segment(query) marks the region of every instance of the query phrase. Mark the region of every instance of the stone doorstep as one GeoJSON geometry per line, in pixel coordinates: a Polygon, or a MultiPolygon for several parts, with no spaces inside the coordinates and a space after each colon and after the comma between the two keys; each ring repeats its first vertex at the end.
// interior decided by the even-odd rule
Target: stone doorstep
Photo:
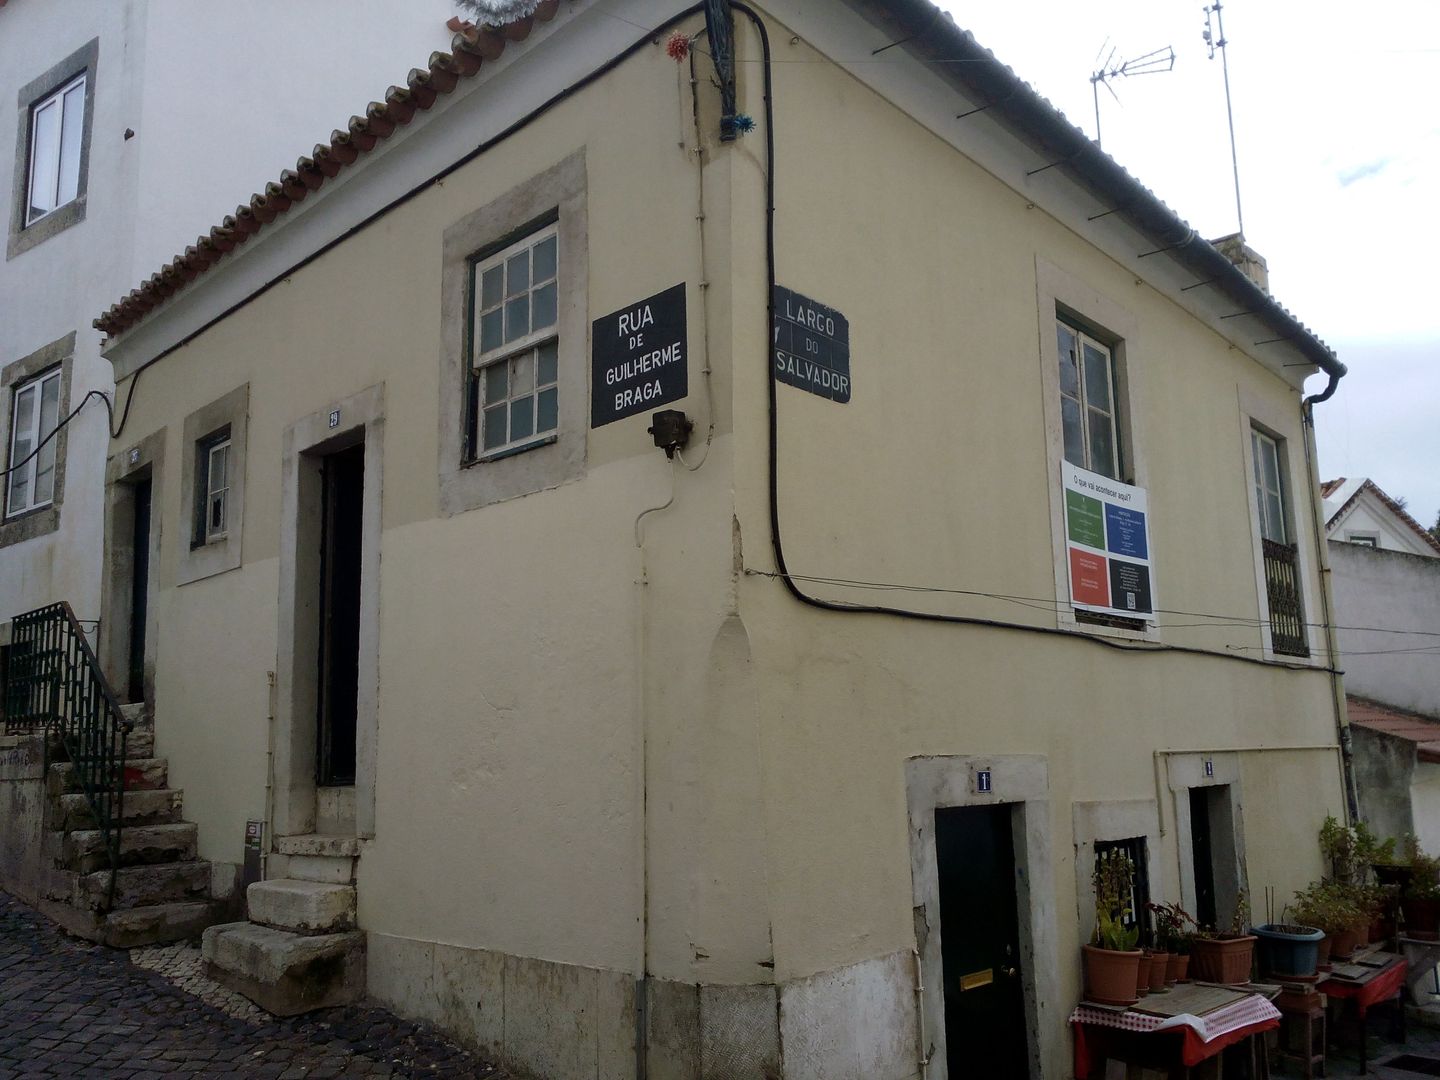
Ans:
{"type": "MultiPolygon", "coordinates": [[[[191,861],[196,859],[197,827],[193,822],[126,827],[120,832],[120,856],[122,866],[191,861]]],[[[90,873],[110,866],[103,833],[97,829],[75,831],[66,835],[62,846],[64,866],[81,873],[90,873]]]]}
{"type": "MultiPolygon", "coordinates": [[[[126,790],[123,803],[124,822],[128,825],[174,823],[180,821],[184,793],[177,789],[126,790]]],[[[86,796],[79,792],[71,792],[59,796],[59,818],[67,830],[95,829],[95,816],[86,796]]]]}
{"type": "Polygon", "coordinates": [[[242,994],[275,1015],[288,1016],[360,1000],[365,990],[365,934],[360,931],[314,936],[300,935],[247,922],[212,926],[203,933],[202,950],[208,977],[242,994]]]}
{"type": "Polygon", "coordinates": [[[281,854],[288,855],[342,857],[354,858],[360,856],[360,840],[353,836],[346,836],[319,834],[302,834],[276,838],[276,850],[281,854]]]}
{"type": "Polygon", "coordinates": [[[199,901],[162,904],[117,911],[106,914],[79,910],[63,901],[41,900],[40,911],[72,935],[115,948],[132,948],[146,945],[175,942],[195,937],[213,923],[215,908],[209,901],[199,901]]]}
{"type": "Polygon", "coordinates": [[[287,864],[284,876],[291,879],[328,884],[350,884],[354,882],[354,869],[355,859],[348,857],[337,857],[317,855],[292,855],[287,857],[287,864]]]}
{"type": "Polygon", "coordinates": [[[348,884],[330,884],[283,878],[252,883],[247,890],[248,911],[252,921],[269,927],[308,935],[329,934],[352,929],[355,923],[356,895],[354,887],[348,884]]]}

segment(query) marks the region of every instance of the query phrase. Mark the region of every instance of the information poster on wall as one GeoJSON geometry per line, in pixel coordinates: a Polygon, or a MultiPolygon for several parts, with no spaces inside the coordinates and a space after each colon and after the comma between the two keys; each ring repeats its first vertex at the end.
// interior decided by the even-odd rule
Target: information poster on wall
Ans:
{"type": "Polygon", "coordinates": [[[1072,605],[1078,609],[1155,622],[1146,491],[1062,462],[1062,482],[1065,504],[1067,557],[1072,605]]]}

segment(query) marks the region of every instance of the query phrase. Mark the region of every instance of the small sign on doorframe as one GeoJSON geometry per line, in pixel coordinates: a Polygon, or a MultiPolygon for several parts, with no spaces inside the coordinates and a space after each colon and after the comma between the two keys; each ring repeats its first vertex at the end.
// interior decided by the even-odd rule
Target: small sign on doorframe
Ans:
{"type": "Polygon", "coordinates": [[[1208,758],[1204,760],[1204,776],[1207,778],[1212,778],[1215,776],[1213,759],[1208,758]]]}
{"type": "Polygon", "coordinates": [[[971,793],[979,795],[993,794],[992,768],[987,765],[973,767],[971,771],[971,793]]]}
{"type": "Polygon", "coordinates": [[[128,453],[128,461],[131,465],[138,463],[140,456],[140,449],[136,447],[130,449],[128,453]]]}
{"type": "Polygon", "coordinates": [[[337,409],[330,412],[328,419],[328,427],[332,429],[338,427],[341,419],[341,411],[337,409]]]}

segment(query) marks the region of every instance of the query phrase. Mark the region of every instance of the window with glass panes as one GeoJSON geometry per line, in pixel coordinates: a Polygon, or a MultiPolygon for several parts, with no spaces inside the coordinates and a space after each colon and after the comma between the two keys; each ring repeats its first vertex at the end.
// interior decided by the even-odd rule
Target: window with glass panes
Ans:
{"type": "Polygon", "coordinates": [[[79,189],[85,110],[86,76],[81,75],[34,105],[31,109],[26,219],[27,226],[76,199],[79,189]]]}
{"type": "Polygon", "coordinates": [[[1275,543],[1289,544],[1284,512],[1284,500],[1280,469],[1280,449],[1277,440],[1252,428],[1252,446],[1254,466],[1254,483],[1262,537],[1275,543]]]}
{"type": "Polygon", "coordinates": [[[6,516],[22,513],[48,505],[53,501],[56,475],[57,439],[49,437],[55,432],[59,416],[61,373],[57,367],[14,390],[12,406],[8,488],[6,506],[6,516]]]}
{"type": "Polygon", "coordinates": [[[199,546],[226,538],[228,525],[228,498],[231,485],[230,476],[230,457],[231,441],[230,430],[228,426],[196,443],[196,514],[193,545],[199,546]]]}
{"type": "Polygon", "coordinates": [[[1120,455],[1115,398],[1115,379],[1113,349],[1064,321],[1057,320],[1061,405],[1065,459],[1075,465],[1114,479],[1120,479],[1120,455]]]}
{"type": "Polygon", "coordinates": [[[482,458],[545,441],[555,432],[558,421],[558,226],[551,224],[474,265],[474,323],[473,327],[470,458],[482,458]]]}

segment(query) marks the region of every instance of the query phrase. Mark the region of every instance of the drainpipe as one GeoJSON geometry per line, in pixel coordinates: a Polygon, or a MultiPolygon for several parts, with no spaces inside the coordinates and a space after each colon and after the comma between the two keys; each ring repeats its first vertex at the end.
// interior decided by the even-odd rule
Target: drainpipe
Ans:
{"type": "Polygon", "coordinates": [[[1312,522],[1321,589],[1322,617],[1331,678],[1332,695],[1337,737],[1341,752],[1343,780],[1348,821],[1352,825],[1360,819],[1353,760],[1353,746],[1339,661],[1339,652],[1331,605],[1331,570],[1325,545],[1325,530],[1319,495],[1320,482],[1317,474],[1313,406],[1331,398],[1344,371],[1329,371],[1327,384],[1322,392],[1305,398],[1302,402],[1301,415],[1310,498],[1312,522]]]}
{"type": "Polygon", "coordinates": [[[276,716],[276,695],[277,683],[276,674],[273,670],[267,672],[267,731],[266,776],[264,804],[264,835],[262,839],[260,855],[260,880],[268,880],[268,860],[272,845],[274,797],[275,724],[276,716]]]}

